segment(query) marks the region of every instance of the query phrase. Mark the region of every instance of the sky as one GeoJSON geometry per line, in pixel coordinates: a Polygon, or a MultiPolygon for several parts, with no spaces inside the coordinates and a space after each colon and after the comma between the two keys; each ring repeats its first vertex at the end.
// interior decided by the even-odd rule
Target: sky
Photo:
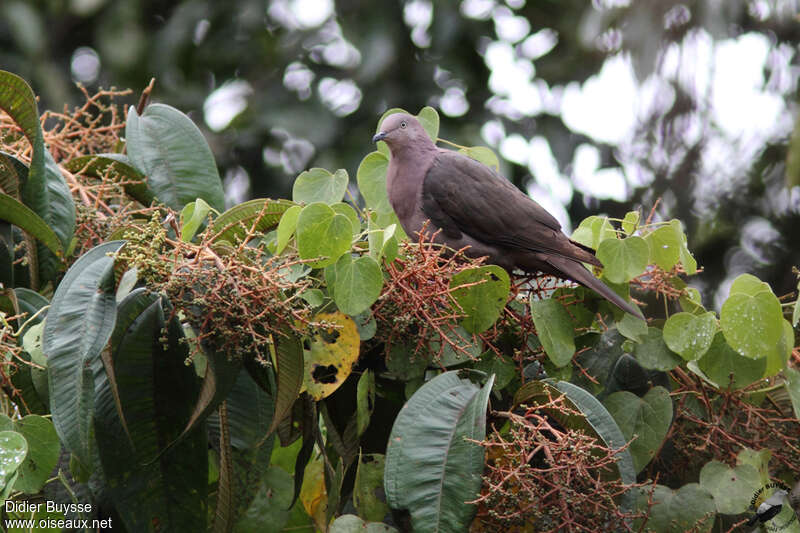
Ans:
{"type": "MultiPolygon", "coordinates": [[[[693,30],[681,43],[670,46],[656,60],[661,67],[644,79],[637,79],[631,58],[625,52],[609,56],[599,72],[584,82],[552,87],[536,75],[536,61],[554,49],[560,36],[553,29],[543,29],[532,33],[529,21],[514,12],[525,0],[463,0],[460,5],[462,16],[493,21],[495,34],[482,55],[490,73],[488,84],[494,95],[485,105],[498,116],[514,120],[547,114],[560,116],[569,130],[589,136],[594,142],[578,145],[569,164],[560,168],[545,137],[505,133],[501,120],[492,120],[481,126],[483,140],[505,159],[527,167],[533,177],[528,193],[550,211],[569,232],[572,225],[565,208],[576,191],[600,199],[626,200],[635,186],[645,186],[653,178],[635,163],[633,142],[637,126],[655,111],[670,109],[674,95],[669,82],[676,81],[692,93],[704,95],[713,124],[689,125],[687,136],[705,134],[709,140],[701,163],[708,174],[718,176],[720,183],[708,182],[707,187],[724,186],[726,173],[748,166],[766,140],[786,136],[793,124],[782,95],[794,90],[792,77],[777,83],[763,78],[766,62],[784,62],[787,69],[795,51],[774,49],[763,34],[745,33],[736,38],[715,41],[705,30],[693,30]],[[601,145],[612,146],[621,167],[601,167],[601,145]]],[[[341,66],[357,66],[361,60],[359,51],[347,41],[335,19],[333,0],[274,0],[268,9],[268,16],[288,29],[324,28],[327,38],[315,51],[324,63],[341,66]]],[[[300,61],[289,66],[284,74],[284,85],[304,100],[316,94],[333,113],[342,116],[357,110],[363,94],[352,79],[316,78],[300,61]]],[[[208,97],[204,108],[206,125],[217,132],[223,129],[247,107],[247,97],[253,90],[245,81],[232,80],[223,84],[208,97]]],[[[413,41],[422,49],[430,44],[429,28],[435,11],[430,0],[412,0],[405,4],[404,19],[413,41]]],[[[450,87],[438,98],[440,112],[453,120],[463,115],[469,110],[464,88],[450,87]]],[[[90,70],[97,67],[90,51],[75,52],[77,66],[90,70]]],[[[668,159],[671,154],[654,152],[650,157],[668,159]]],[[[605,0],[605,4],[628,4],[627,0],[605,0]]],[[[675,20],[688,16],[681,12],[667,14],[675,20]]],[[[757,2],[762,8],[768,10],[771,3],[757,2]]]]}

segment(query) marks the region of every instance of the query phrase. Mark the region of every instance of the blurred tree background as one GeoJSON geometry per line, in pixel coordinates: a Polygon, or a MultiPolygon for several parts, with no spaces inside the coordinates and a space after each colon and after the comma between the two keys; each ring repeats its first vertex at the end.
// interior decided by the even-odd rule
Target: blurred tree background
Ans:
{"type": "Polygon", "coordinates": [[[423,105],[435,106],[443,117],[441,136],[465,145],[488,144],[503,156],[502,172],[555,214],[569,230],[589,213],[620,216],[633,206],[648,212],[658,198],[657,218],[681,218],[704,273],[697,282],[709,307],[725,298],[730,280],[748,271],[771,283],[778,295],[794,290],[796,281],[790,267],[800,263],[800,176],[786,170],[796,99],[800,29],[797,0],[414,0],[410,1],[322,0],[5,0],[0,6],[0,67],[25,77],[41,97],[40,110],[77,105],[83,98],[76,85],[134,89],[126,104],[134,104],[152,77],[157,78],[152,100],[168,103],[190,114],[208,137],[223,175],[229,204],[253,197],[289,197],[294,176],[309,167],[346,168],[353,179],[360,159],[373,148],[369,142],[379,115],[390,106],[417,112],[423,105]]]}

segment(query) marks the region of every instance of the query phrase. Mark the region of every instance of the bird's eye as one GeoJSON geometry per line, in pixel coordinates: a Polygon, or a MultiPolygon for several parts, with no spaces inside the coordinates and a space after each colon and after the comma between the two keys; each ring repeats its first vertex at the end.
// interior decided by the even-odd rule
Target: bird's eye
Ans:
{"type": "Polygon", "coordinates": [[[406,121],[402,121],[400,124],[401,129],[402,128],[406,128],[407,126],[407,125],[406,121]]]}

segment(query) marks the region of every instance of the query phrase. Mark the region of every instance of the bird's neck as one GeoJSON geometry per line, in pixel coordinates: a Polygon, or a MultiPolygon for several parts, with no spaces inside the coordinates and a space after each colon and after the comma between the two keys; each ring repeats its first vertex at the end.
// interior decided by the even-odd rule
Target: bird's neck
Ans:
{"type": "Polygon", "coordinates": [[[432,143],[429,145],[415,146],[392,150],[386,184],[390,202],[401,221],[413,217],[413,208],[419,204],[418,198],[421,193],[424,177],[436,154],[437,148],[432,143]]]}

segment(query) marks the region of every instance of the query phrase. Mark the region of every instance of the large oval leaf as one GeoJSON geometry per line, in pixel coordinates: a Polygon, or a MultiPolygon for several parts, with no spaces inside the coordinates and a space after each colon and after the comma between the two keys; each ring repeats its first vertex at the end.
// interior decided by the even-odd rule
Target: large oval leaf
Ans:
{"type": "Polygon", "coordinates": [[[183,332],[177,319],[167,320],[170,310],[160,296],[137,289],[120,303],[119,317],[111,342],[111,362],[115,381],[99,380],[95,424],[98,451],[107,483],[107,493],[126,528],[131,531],[150,531],[155,523],[165,530],[181,530],[204,531],[206,522],[207,460],[206,431],[194,431],[164,454],[160,453],[166,444],[173,441],[192,413],[192,403],[199,393],[194,369],[183,364],[189,350],[182,340],[183,332]]]}
{"type": "Polygon", "coordinates": [[[476,506],[465,503],[476,498],[480,490],[484,459],[484,449],[474,442],[485,439],[485,419],[488,397],[493,385],[493,375],[482,388],[475,382],[476,374],[469,371],[448,371],[436,377],[416,391],[400,412],[394,423],[387,448],[384,482],[388,504],[395,509],[409,509],[413,530],[443,533],[466,531],[476,510],[476,506]]]}
{"type": "Polygon", "coordinates": [[[128,114],[125,133],[128,154],[133,165],[147,176],[147,182],[159,200],[176,211],[180,211],[186,204],[200,197],[220,212],[224,209],[224,193],[214,157],[200,130],[188,116],[173,107],[163,104],[150,104],[141,116],[131,107],[128,114]]]}
{"type": "Polygon", "coordinates": [[[51,411],[56,429],[63,443],[87,469],[92,463],[92,416],[94,408],[94,372],[101,371],[100,354],[112,334],[116,318],[114,263],[113,254],[123,246],[124,241],[113,241],[96,246],[79,258],[67,272],[54,294],[45,324],[43,336],[43,350],[48,360],[48,377],[51,411]]]}

